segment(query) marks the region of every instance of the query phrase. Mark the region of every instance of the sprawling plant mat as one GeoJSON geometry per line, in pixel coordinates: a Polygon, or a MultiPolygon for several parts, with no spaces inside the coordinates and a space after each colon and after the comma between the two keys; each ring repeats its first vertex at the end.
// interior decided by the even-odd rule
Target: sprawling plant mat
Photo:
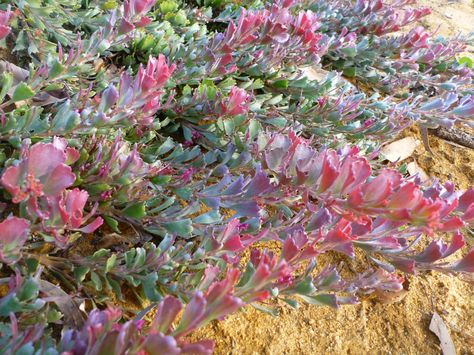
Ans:
{"type": "MultiPolygon", "coordinates": [[[[467,35],[442,37],[421,25],[431,10],[412,1],[229,1],[107,0],[0,1],[1,79],[0,262],[0,347],[4,353],[151,354],[258,352],[390,351],[414,351],[394,340],[392,348],[372,339],[382,333],[368,331],[371,314],[402,314],[408,321],[384,325],[389,336],[408,339],[414,318],[428,327],[429,321],[413,304],[447,295],[429,314],[453,311],[453,292],[459,296],[456,321],[469,322],[470,306],[464,299],[472,290],[474,262],[470,228],[474,221],[474,194],[468,160],[450,161],[454,174],[434,171],[436,156],[424,153],[409,164],[387,161],[381,148],[398,135],[419,130],[425,148],[449,159],[449,151],[436,149],[442,142],[428,136],[429,129],[461,129],[470,134],[474,116],[473,61],[468,52],[473,39],[467,35]],[[287,317],[296,319],[294,327],[313,331],[313,341],[301,330],[301,341],[287,342],[287,349],[271,339],[288,337],[287,317]],[[350,342],[352,330],[334,338],[339,330],[329,323],[334,318],[361,325],[360,343],[350,342]],[[276,333],[252,330],[262,323],[279,324],[262,313],[281,314],[285,325],[276,333]],[[235,342],[243,331],[225,324],[235,321],[250,332],[247,348],[235,342]],[[396,307],[400,301],[409,306],[399,313],[396,307]],[[313,324],[328,324],[325,334],[313,324]],[[237,339],[229,343],[226,333],[237,339]]],[[[418,331],[417,349],[433,350],[418,331]]],[[[464,348],[457,335],[454,345],[464,348]]]]}

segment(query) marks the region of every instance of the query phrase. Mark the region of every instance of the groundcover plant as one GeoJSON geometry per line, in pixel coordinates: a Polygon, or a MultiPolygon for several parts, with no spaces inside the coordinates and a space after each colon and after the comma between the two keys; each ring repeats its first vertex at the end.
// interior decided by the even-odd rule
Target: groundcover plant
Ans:
{"type": "Polygon", "coordinates": [[[458,191],[452,183],[426,182],[399,169],[384,166],[378,147],[412,124],[422,129],[474,125],[473,61],[462,54],[472,37],[442,38],[418,25],[419,19],[431,12],[427,8],[413,8],[414,0],[286,0],[282,1],[172,0],[0,0],[1,80],[0,99],[0,352],[7,354],[211,354],[213,340],[190,341],[188,335],[212,321],[219,320],[249,304],[269,313],[276,298],[295,308],[301,302],[330,307],[357,303],[362,295],[403,293],[404,275],[434,270],[473,282],[474,256],[464,237],[474,222],[474,190],[458,191]],[[343,277],[344,263],[320,267],[318,256],[330,252],[360,259],[366,270],[351,277],[343,277]],[[130,310],[129,303],[142,305],[139,311],[130,310]]]}

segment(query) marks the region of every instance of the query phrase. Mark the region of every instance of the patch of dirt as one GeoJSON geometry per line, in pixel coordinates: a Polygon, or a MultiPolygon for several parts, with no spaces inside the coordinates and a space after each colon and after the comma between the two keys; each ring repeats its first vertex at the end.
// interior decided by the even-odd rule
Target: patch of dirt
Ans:
{"type": "Polygon", "coordinates": [[[444,36],[455,36],[461,33],[467,34],[474,31],[474,6],[472,0],[418,0],[417,4],[421,6],[430,7],[433,13],[422,20],[422,24],[429,29],[434,30],[439,28],[438,33],[444,36]]]}
{"type": "Polygon", "coordinates": [[[421,144],[415,152],[414,157],[421,168],[431,177],[440,179],[440,181],[453,181],[458,189],[467,189],[473,186],[474,178],[474,150],[462,147],[430,135],[429,140],[430,146],[434,154],[429,154],[421,144]]]}
{"type": "Polygon", "coordinates": [[[365,354],[369,353],[390,354],[440,354],[439,340],[428,329],[433,312],[439,312],[449,329],[459,354],[471,354],[474,347],[474,333],[472,327],[474,319],[474,293],[471,285],[441,274],[434,274],[411,278],[410,291],[401,302],[392,304],[382,304],[368,299],[357,306],[344,306],[338,310],[322,307],[303,305],[296,311],[285,305],[280,305],[280,316],[274,317],[249,307],[221,322],[214,322],[194,336],[201,338],[210,338],[216,340],[216,354],[365,354]]]}
{"type": "MultiPolygon", "coordinates": [[[[194,334],[193,339],[212,339],[216,341],[216,354],[365,354],[369,353],[384,354],[441,354],[439,340],[428,328],[433,313],[437,312],[443,319],[451,334],[458,354],[474,354],[474,285],[446,275],[430,272],[409,278],[410,286],[407,296],[397,303],[383,304],[370,299],[355,306],[344,306],[338,310],[322,307],[303,305],[297,311],[282,303],[275,306],[280,309],[280,316],[274,317],[250,307],[219,322],[214,322],[194,334]]],[[[430,155],[421,145],[412,157],[426,173],[443,181],[452,180],[460,190],[472,187],[474,179],[474,151],[456,146],[430,135],[430,144],[435,156],[430,155]]],[[[433,8],[433,14],[422,23],[434,31],[440,26],[438,33],[445,35],[454,35],[461,31],[466,33],[474,30],[474,5],[471,0],[446,1],[440,0],[422,0],[417,4],[433,8]]],[[[420,137],[415,129],[403,134],[420,137]]],[[[467,242],[473,245],[472,239],[467,242]]]]}

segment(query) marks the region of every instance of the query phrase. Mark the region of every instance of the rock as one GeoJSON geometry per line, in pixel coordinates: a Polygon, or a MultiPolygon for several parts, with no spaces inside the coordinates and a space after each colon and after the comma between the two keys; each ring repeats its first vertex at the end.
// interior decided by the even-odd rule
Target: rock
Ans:
{"type": "Polygon", "coordinates": [[[407,137],[402,139],[395,141],[385,146],[381,149],[381,153],[385,158],[391,162],[397,162],[402,161],[410,157],[416,149],[421,142],[413,137],[407,137]]]}

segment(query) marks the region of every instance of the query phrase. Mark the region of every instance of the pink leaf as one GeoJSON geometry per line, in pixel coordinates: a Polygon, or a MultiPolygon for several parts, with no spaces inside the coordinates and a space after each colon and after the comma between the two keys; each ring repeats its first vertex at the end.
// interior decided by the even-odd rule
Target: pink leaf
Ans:
{"type": "Polygon", "coordinates": [[[175,332],[176,334],[181,336],[187,334],[197,326],[204,320],[203,317],[205,314],[207,303],[205,298],[202,293],[198,291],[194,295],[190,302],[186,307],[181,318],[181,320],[175,332]]]}
{"type": "Polygon", "coordinates": [[[222,249],[225,250],[233,252],[237,252],[244,249],[245,247],[242,243],[239,235],[236,235],[226,240],[224,244],[222,249]]]}
{"type": "Polygon", "coordinates": [[[20,188],[18,184],[18,183],[21,178],[22,172],[20,167],[18,166],[11,166],[7,168],[2,176],[1,181],[4,186],[11,195],[15,197],[16,196],[21,192],[20,188]]]}
{"type": "Polygon", "coordinates": [[[71,167],[61,164],[56,167],[50,174],[45,177],[44,182],[43,191],[46,196],[56,196],[60,194],[64,190],[69,187],[73,185],[76,178],[75,174],[72,171],[71,167]]]}
{"type": "Polygon", "coordinates": [[[421,193],[417,185],[412,182],[408,182],[400,188],[393,194],[390,197],[387,207],[395,209],[397,208],[401,208],[405,209],[413,207],[416,205],[421,197],[421,193]]]}
{"type": "Polygon", "coordinates": [[[328,151],[324,157],[323,170],[322,168],[321,178],[318,190],[321,193],[327,190],[334,182],[339,174],[338,169],[337,171],[338,159],[336,153],[333,151],[328,151]]]}
{"type": "Polygon", "coordinates": [[[170,329],[174,320],[178,315],[182,308],[182,303],[176,298],[172,296],[167,296],[160,302],[155,319],[153,321],[152,327],[153,331],[157,331],[163,333],[167,333],[170,329]]]}
{"type": "Polygon", "coordinates": [[[0,40],[4,39],[10,32],[11,31],[11,27],[4,25],[0,24],[0,40]]]}
{"type": "Polygon", "coordinates": [[[181,350],[178,345],[176,339],[172,336],[167,336],[160,333],[152,334],[147,336],[144,342],[144,347],[148,354],[165,355],[177,355],[181,354],[181,350]]]}
{"type": "Polygon", "coordinates": [[[473,273],[474,271],[474,249],[472,249],[467,255],[454,265],[453,269],[457,271],[473,273]]]}
{"type": "Polygon", "coordinates": [[[123,18],[118,29],[118,34],[121,35],[127,34],[135,29],[135,27],[131,22],[124,18],[123,18]]]}
{"type": "Polygon", "coordinates": [[[209,355],[213,354],[214,346],[214,342],[210,340],[203,340],[198,342],[182,345],[181,350],[183,354],[190,354],[205,355],[209,355]]]}
{"type": "Polygon", "coordinates": [[[103,224],[103,220],[101,217],[97,217],[95,220],[86,226],[78,229],[77,230],[82,232],[85,233],[91,233],[95,231],[97,229],[103,224]]]}
{"type": "Polygon", "coordinates": [[[13,217],[9,217],[0,223],[0,243],[4,246],[11,244],[15,244],[19,248],[23,245],[27,238],[29,230],[30,222],[22,218],[13,217]]]}
{"type": "Polygon", "coordinates": [[[139,20],[139,21],[134,24],[139,28],[144,27],[148,25],[152,22],[152,19],[150,17],[144,16],[139,20]]]}
{"type": "Polygon", "coordinates": [[[28,171],[33,174],[36,178],[40,178],[51,173],[54,169],[60,165],[65,163],[66,159],[66,155],[63,151],[64,148],[60,149],[53,143],[37,143],[30,148],[29,156],[29,160],[28,171]]]}

